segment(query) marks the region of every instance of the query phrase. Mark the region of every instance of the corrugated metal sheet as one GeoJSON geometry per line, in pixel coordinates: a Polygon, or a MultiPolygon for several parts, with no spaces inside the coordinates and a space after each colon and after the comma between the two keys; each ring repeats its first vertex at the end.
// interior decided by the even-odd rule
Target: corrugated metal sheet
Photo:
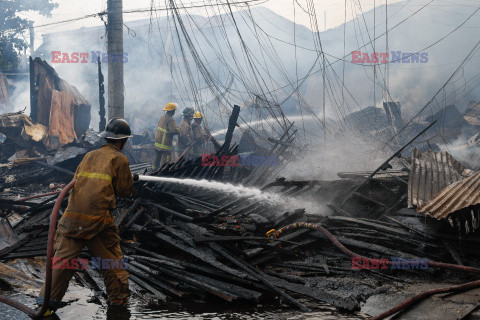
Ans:
{"type": "Polygon", "coordinates": [[[447,186],[459,180],[463,179],[462,172],[466,169],[447,152],[421,152],[413,148],[412,155],[412,160],[408,186],[408,207],[413,208],[422,206],[432,199],[447,186]]]}
{"type": "Polygon", "coordinates": [[[480,171],[472,176],[456,182],[450,185],[443,190],[434,198],[424,206],[416,211],[426,214],[439,220],[447,218],[450,224],[458,229],[467,233],[478,229],[479,225],[479,217],[480,191],[480,171]]]}

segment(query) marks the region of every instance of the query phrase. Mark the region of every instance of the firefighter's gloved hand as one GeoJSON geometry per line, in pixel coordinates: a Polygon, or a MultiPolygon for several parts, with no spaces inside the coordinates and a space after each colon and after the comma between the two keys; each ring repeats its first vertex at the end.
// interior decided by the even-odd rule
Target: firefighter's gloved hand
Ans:
{"type": "Polygon", "coordinates": [[[134,182],[139,181],[139,175],[135,173],[134,175],[133,173],[133,180],[134,182]]]}

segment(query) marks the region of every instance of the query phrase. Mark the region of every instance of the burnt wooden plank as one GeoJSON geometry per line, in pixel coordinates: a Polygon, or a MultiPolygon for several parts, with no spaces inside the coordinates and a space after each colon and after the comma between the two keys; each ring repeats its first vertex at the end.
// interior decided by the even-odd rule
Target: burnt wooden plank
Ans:
{"type": "Polygon", "coordinates": [[[186,253],[187,253],[221,270],[236,276],[243,278],[247,276],[245,273],[231,268],[219,262],[214,256],[209,254],[202,250],[193,248],[191,247],[187,247],[184,243],[167,236],[161,233],[157,232],[156,231],[155,236],[159,239],[186,253]]]}

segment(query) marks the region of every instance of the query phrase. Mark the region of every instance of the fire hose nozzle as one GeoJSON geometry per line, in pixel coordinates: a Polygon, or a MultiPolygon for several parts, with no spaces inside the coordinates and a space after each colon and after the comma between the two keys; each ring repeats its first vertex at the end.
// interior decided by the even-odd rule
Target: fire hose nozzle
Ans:
{"type": "Polygon", "coordinates": [[[266,235],[268,238],[272,238],[276,239],[278,236],[278,234],[276,230],[274,229],[272,229],[266,233],[266,235]]]}
{"type": "Polygon", "coordinates": [[[165,177],[152,176],[144,175],[134,174],[134,181],[143,181],[160,182],[164,182],[165,177]]]}

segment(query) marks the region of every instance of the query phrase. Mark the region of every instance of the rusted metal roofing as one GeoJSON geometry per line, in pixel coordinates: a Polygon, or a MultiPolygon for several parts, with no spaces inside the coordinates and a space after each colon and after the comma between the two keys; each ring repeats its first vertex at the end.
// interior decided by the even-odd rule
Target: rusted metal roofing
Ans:
{"type": "Polygon", "coordinates": [[[54,149],[71,142],[83,134],[88,130],[91,118],[90,114],[91,106],[74,86],[69,85],[66,81],[60,78],[55,70],[43,60],[37,57],[33,62],[34,75],[38,84],[38,89],[36,103],[33,107],[31,117],[34,122],[38,122],[49,128],[49,138],[46,144],[50,149],[54,149]]]}
{"type": "Polygon", "coordinates": [[[447,152],[421,152],[413,148],[412,155],[412,159],[411,168],[409,176],[408,189],[408,208],[421,207],[434,197],[447,186],[459,180],[463,179],[462,172],[466,169],[447,152]]]}
{"type": "Polygon", "coordinates": [[[448,186],[443,190],[434,198],[417,211],[428,215],[437,219],[447,219],[450,225],[467,233],[474,230],[478,229],[479,225],[479,217],[480,191],[480,171],[472,176],[456,182],[448,186]]]}

